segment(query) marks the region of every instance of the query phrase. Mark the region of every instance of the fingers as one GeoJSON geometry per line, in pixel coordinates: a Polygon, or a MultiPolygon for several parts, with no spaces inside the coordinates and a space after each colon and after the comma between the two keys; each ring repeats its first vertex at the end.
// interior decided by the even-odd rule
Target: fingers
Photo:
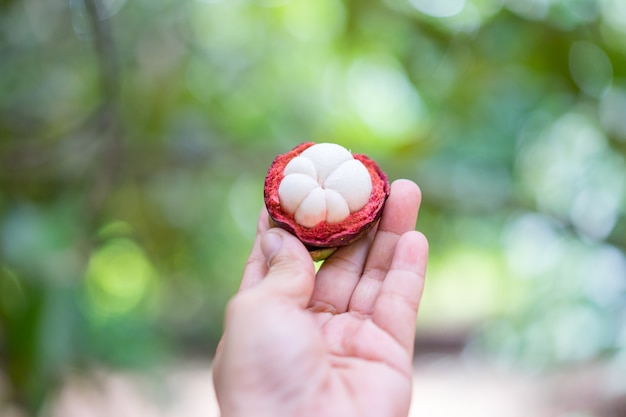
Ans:
{"type": "Polygon", "coordinates": [[[306,248],[296,237],[281,229],[273,228],[262,234],[260,242],[260,247],[262,254],[267,261],[268,268],[265,276],[254,289],[257,294],[267,298],[268,302],[281,302],[294,303],[303,309],[308,305],[313,289],[315,277],[314,264],[306,248]]]}
{"type": "Polygon", "coordinates": [[[376,301],[373,314],[373,321],[382,329],[394,337],[403,348],[412,356],[413,351],[415,331],[415,321],[423,289],[428,253],[428,243],[426,239],[421,233],[413,231],[404,234],[397,243],[395,253],[388,272],[376,301]]]}
{"type": "MultiPolygon", "coordinates": [[[[406,180],[399,180],[394,182],[381,219],[377,229],[373,230],[363,239],[339,250],[324,263],[317,276],[309,307],[315,311],[326,311],[336,314],[350,310],[371,314],[384,277],[391,263],[396,243],[402,233],[414,229],[421,196],[419,188],[413,182],[406,180]]],[[[241,290],[258,285],[268,271],[266,258],[261,249],[261,240],[263,233],[269,229],[268,214],[264,208],[259,218],[257,236],[242,279],[241,290]]]]}
{"type": "Polygon", "coordinates": [[[260,282],[267,272],[267,261],[261,250],[260,244],[263,233],[270,229],[269,216],[264,206],[260,213],[257,225],[257,231],[254,243],[243,273],[239,291],[243,291],[256,285],[260,282]]]}
{"type": "Polygon", "coordinates": [[[308,252],[302,243],[294,236],[278,228],[271,228],[267,211],[264,207],[260,213],[257,228],[257,234],[249,257],[245,267],[239,292],[260,286],[266,295],[281,297],[294,296],[299,304],[307,305],[312,291],[314,276],[314,265],[308,252]],[[306,297],[306,301],[299,300],[306,297]]]}
{"type": "Polygon", "coordinates": [[[355,289],[348,308],[351,311],[366,315],[371,315],[383,281],[391,265],[397,242],[404,233],[415,229],[415,225],[421,200],[421,192],[416,184],[408,180],[397,180],[392,184],[390,195],[386,203],[382,217],[367,257],[362,276],[355,289]]]}
{"type": "Polygon", "coordinates": [[[366,258],[376,230],[371,230],[366,237],[348,246],[338,249],[322,266],[317,274],[314,291],[309,306],[314,312],[329,312],[333,314],[346,313],[350,299],[361,276],[366,258]]]}
{"type": "Polygon", "coordinates": [[[244,368],[255,370],[253,366],[245,366],[244,355],[252,352],[251,359],[253,363],[262,356],[255,351],[248,349],[247,342],[254,343],[254,348],[274,342],[268,334],[277,334],[269,326],[278,326],[278,334],[282,333],[297,338],[296,333],[284,327],[285,312],[293,313],[306,308],[312,292],[315,274],[313,262],[304,245],[294,236],[281,229],[269,227],[267,211],[262,210],[255,242],[245,270],[239,293],[230,300],[225,315],[225,331],[216,351],[213,372],[216,391],[227,392],[229,383],[235,377],[228,370],[236,361],[244,368]],[[259,339],[265,342],[259,344],[259,339]]]}

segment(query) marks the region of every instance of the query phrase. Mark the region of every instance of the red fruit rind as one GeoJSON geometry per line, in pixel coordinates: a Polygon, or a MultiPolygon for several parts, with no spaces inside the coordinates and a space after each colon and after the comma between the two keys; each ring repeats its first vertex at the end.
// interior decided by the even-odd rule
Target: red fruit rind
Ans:
{"type": "Polygon", "coordinates": [[[353,154],[354,158],[362,162],[369,172],[372,182],[372,192],[369,200],[363,208],[351,214],[344,220],[339,223],[331,224],[324,221],[310,228],[299,225],[294,219],[294,215],[287,212],[281,207],[278,192],[279,187],[284,177],[284,171],[287,164],[306,149],[314,145],[314,142],[307,142],[299,145],[287,153],[277,156],[269,168],[265,181],[264,194],[265,204],[270,217],[276,225],[290,232],[306,245],[309,251],[318,251],[323,248],[331,248],[348,245],[361,237],[371,229],[382,214],[382,210],[390,191],[390,187],[386,175],[373,160],[362,154],[353,154]]]}

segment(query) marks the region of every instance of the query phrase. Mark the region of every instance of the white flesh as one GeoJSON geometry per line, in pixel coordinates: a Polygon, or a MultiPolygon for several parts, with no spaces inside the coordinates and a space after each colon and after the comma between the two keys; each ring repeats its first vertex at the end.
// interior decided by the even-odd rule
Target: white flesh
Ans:
{"type": "Polygon", "coordinates": [[[297,223],[308,228],[312,227],[323,221],[330,223],[339,223],[351,214],[363,208],[369,200],[372,189],[371,177],[366,167],[359,161],[355,159],[349,151],[339,145],[328,143],[319,143],[308,148],[288,163],[284,171],[285,176],[279,187],[278,193],[282,208],[293,215],[297,223]]]}

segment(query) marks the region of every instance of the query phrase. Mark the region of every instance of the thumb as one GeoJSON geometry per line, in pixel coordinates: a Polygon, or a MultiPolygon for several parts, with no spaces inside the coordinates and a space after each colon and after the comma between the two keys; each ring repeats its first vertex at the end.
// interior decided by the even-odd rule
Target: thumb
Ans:
{"type": "Polygon", "coordinates": [[[261,239],[261,250],[267,260],[268,272],[257,288],[270,296],[287,299],[296,303],[303,309],[307,306],[313,291],[315,274],[313,261],[304,245],[295,237],[282,229],[274,228],[264,233],[261,239]]]}

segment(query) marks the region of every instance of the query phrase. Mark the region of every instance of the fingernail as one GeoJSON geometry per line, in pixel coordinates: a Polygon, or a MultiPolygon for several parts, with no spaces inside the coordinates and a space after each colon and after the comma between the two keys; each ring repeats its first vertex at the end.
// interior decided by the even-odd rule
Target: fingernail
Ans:
{"type": "Polygon", "coordinates": [[[281,249],[283,242],[282,236],[275,232],[267,231],[263,236],[261,243],[261,249],[269,264],[272,260],[278,251],[281,249]]]}

